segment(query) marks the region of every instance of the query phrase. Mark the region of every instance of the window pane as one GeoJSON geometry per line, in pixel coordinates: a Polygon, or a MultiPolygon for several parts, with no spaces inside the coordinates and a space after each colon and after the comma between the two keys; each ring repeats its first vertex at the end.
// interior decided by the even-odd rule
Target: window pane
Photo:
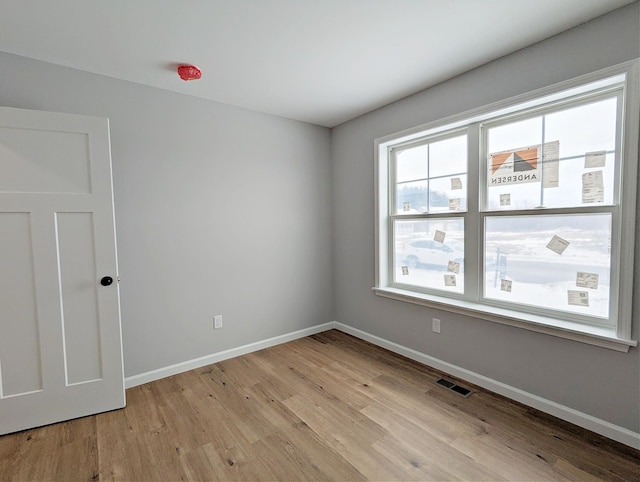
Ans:
{"type": "Polygon", "coordinates": [[[429,148],[429,175],[431,178],[435,177],[465,174],[467,171],[467,136],[465,135],[430,143],[429,148]]]}
{"type": "Polygon", "coordinates": [[[485,298],[604,318],[609,318],[610,277],[611,214],[607,214],[514,216],[487,217],[485,227],[485,298]]]}
{"type": "Polygon", "coordinates": [[[487,188],[485,208],[493,210],[576,207],[615,203],[614,188],[617,97],[565,109],[531,119],[487,128],[487,188]],[[544,149],[540,147],[544,138],[544,149]]]}
{"type": "Polygon", "coordinates": [[[536,117],[488,129],[488,144],[489,148],[488,152],[496,152],[509,150],[518,146],[539,145],[542,139],[542,117],[536,117]]]}
{"type": "Polygon", "coordinates": [[[603,155],[605,167],[595,168],[585,168],[586,159],[584,155],[577,158],[561,160],[559,164],[559,187],[544,190],[544,206],[549,208],[562,207],[590,206],[595,205],[614,204],[614,173],[615,167],[614,154],[603,155]]]}
{"type": "Polygon", "coordinates": [[[428,209],[428,181],[419,181],[417,182],[410,182],[398,184],[396,194],[396,207],[397,213],[425,213],[428,209]]]}
{"type": "Polygon", "coordinates": [[[427,145],[422,145],[401,150],[396,154],[396,181],[399,183],[421,179],[425,179],[428,177],[427,168],[427,145]]]}
{"type": "Polygon", "coordinates": [[[448,219],[416,220],[394,220],[395,245],[394,268],[394,281],[398,283],[407,284],[429,289],[442,290],[457,293],[464,293],[464,224],[462,218],[446,218],[448,219]]]}
{"type": "Polygon", "coordinates": [[[615,151],[617,98],[616,97],[559,111],[545,116],[545,140],[558,140],[560,144],[560,154],[561,158],[577,156],[584,156],[586,152],[601,151],[615,151]]]}
{"type": "Polygon", "coordinates": [[[466,211],[467,207],[467,179],[466,175],[457,175],[452,177],[444,177],[431,180],[429,185],[430,189],[430,212],[461,211],[466,211]]]}

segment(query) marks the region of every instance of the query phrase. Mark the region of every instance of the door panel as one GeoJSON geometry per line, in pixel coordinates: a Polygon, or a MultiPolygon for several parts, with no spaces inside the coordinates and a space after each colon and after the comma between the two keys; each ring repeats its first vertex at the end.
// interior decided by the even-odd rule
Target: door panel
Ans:
{"type": "Polygon", "coordinates": [[[118,285],[100,286],[100,279],[105,275],[117,279],[117,270],[108,125],[107,119],[5,108],[0,107],[0,289],[0,434],[6,433],[122,407],[125,403],[118,285]]]}
{"type": "Polygon", "coordinates": [[[99,330],[99,322],[97,308],[98,286],[95,281],[98,277],[95,267],[93,213],[56,213],[56,227],[61,296],[63,302],[61,315],[63,328],[66,383],[71,384],[102,379],[102,365],[100,357],[99,330]]]}
{"type": "Polygon", "coordinates": [[[74,193],[91,193],[89,141],[87,133],[81,133],[38,130],[0,126],[0,158],[2,158],[3,174],[0,178],[0,192],[28,192],[32,193],[47,192],[74,193]],[[51,157],[52,151],[58,154],[51,157]]]}
{"type": "Polygon", "coordinates": [[[0,303],[0,319],[9,321],[10,330],[0,336],[0,349],[2,366],[0,366],[0,396],[13,396],[40,390],[42,386],[38,329],[35,306],[35,286],[32,250],[32,240],[30,226],[30,217],[28,213],[0,213],[0,237],[3,241],[0,251],[0,290],[12,303],[0,303]]]}

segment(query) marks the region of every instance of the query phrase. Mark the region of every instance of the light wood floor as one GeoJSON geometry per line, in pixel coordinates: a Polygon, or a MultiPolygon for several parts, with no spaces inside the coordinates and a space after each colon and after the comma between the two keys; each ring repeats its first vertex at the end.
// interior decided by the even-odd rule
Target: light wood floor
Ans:
{"type": "Polygon", "coordinates": [[[640,480],[640,452],[480,389],[467,399],[434,383],[442,374],[338,331],[330,331],[127,390],[126,409],[0,437],[0,481],[41,480],[421,480],[640,480]]]}

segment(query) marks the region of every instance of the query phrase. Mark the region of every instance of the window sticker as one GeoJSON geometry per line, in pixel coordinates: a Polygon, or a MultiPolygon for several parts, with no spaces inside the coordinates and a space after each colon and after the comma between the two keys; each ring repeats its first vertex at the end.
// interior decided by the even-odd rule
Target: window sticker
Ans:
{"type": "Polygon", "coordinates": [[[511,194],[509,193],[505,193],[507,194],[500,194],[500,206],[510,206],[511,204],[511,194]]]}
{"type": "Polygon", "coordinates": [[[603,171],[599,170],[600,171],[594,171],[588,172],[582,175],[583,187],[603,187],[603,171]]]}
{"type": "Polygon", "coordinates": [[[538,145],[531,147],[524,147],[506,151],[502,151],[490,154],[488,185],[493,186],[504,184],[517,184],[533,182],[538,182],[540,178],[539,151],[538,145]]]}
{"type": "Polygon", "coordinates": [[[588,172],[582,175],[582,202],[587,203],[604,202],[603,171],[591,171],[593,172],[588,172]]]}
{"type": "Polygon", "coordinates": [[[455,198],[453,199],[449,199],[449,210],[460,210],[461,203],[461,199],[459,198],[455,198]]]}
{"type": "Polygon", "coordinates": [[[403,202],[403,211],[406,212],[410,211],[410,202],[403,202]]]}
{"type": "Polygon", "coordinates": [[[456,276],[455,274],[453,275],[444,275],[444,280],[445,286],[449,286],[454,287],[456,286],[456,276]]]}
{"type": "Polygon", "coordinates": [[[559,140],[544,144],[542,179],[542,188],[554,188],[559,186],[559,140]]]}
{"type": "Polygon", "coordinates": [[[461,265],[459,262],[449,260],[448,263],[447,271],[452,272],[456,274],[459,274],[461,265]]]}
{"type": "Polygon", "coordinates": [[[576,286],[579,287],[593,289],[598,289],[599,274],[594,273],[582,272],[578,272],[576,278],[576,286]]]}
{"type": "Polygon", "coordinates": [[[582,202],[586,204],[587,203],[600,203],[604,202],[604,191],[603,187],[595,187],[587,188],[583,187],[582,192],[582,202]]]}
{"type": "Polygon", "coordinates": [[[588,292],[586,291],[568,290],[568,304],[578,306],[589,307],[589,299],[588,292]]]}
{"type": "Polygon", "coordinates": [[[599,151],[587,152],[585,155],[585,159],[584,168],[592,168],[605,167],[606,163],[606,159],[607,151],[603,150],[604,151],[599,151]]]}
{"type": "Polygon", "coordinates": [[[438,230],[436,230],[434,236],[433,240],[440,243],[444,243],[445,238],[446,234],[445,232],[438,230]]]}
{"type": "Polygon", "coordinates": [[[503,291],[507,292],[511,292],[512,290],[512,280],[502,279],[500,289],[503,291]]]}
{"type": "Polygon", "coordinates": [[[459,178],[451,178],[451,190],[458,190],[463,189],[462,182],[463,181],[459,178]]]}
{"type": "MultiPolygon", "coordinates": [[[[540,182],[542,179],[542,172],[540,158],[540,145],[534,146],[523,147],[510,150],[497,152],[489,154],[489,169],[487,181],[488,187],[503,185],[519,184],[535,182],[540,182]]],[[[554,158],[558,158],[559,146],[559,141],[555,141],[544,144],[545,155],[549,159],[550,179],[553,180],[554,158]]]]}
{"type": "Polygon", "coordinates": [[[402,274],[406,276],[407,275],[409,275],[409,270],[408,266],[403,266],[401,267],[402,273],[402,274]]]}
{"type": "Polygon", "coordinates": [[[546,246],[549,249],[553,251],[559,255],[562,255],[565,250],[569,246],[570,242],[556,235],[555,234],[546,246]]]}

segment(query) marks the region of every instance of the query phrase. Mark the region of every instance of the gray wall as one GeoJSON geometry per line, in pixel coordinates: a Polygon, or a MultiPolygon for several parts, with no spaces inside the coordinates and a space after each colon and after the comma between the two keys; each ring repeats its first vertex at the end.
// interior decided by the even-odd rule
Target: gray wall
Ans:
{"type": "MultiPolygon", "coordinates": [[[[640,433],[640,357],[638,348],[622,353],[460,315],[375,296],[370,289],[374,284],[374,139],[396,132],[629,60],[640,56],[639,32],[640,6],[637,2],[629,6],[390,105],[339,126],[332,131],[333,193],[335,267],[334,282],[337,320],[378,336],[640,433]],[[431,316],[442,319],[442,333],[438,335],[431,332],[431,316]]],[[[639,306],[636,301],[633,332],[635,339],[639,334],[639,306]]]]}
{"type": "Polygon", "coordinates": [[[333,320],[331,273],[330,133],[328,129],[69,69],[0,52],[0,104],[5,106],[110,117],[116,220],[121,280],[121,304],[126,376],[133,375],[333,320]],[[224,329],[212,330],[212,314],[223,314],[224,329]]]}

